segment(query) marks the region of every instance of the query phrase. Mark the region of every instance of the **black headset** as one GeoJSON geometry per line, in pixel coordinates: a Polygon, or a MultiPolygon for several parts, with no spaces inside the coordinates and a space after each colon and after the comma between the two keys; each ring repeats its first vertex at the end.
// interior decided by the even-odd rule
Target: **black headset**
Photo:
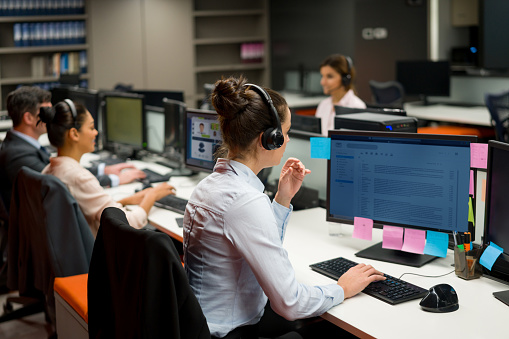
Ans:
{"type": "Polygon", "coordinates": [[[248,87],[258,93],[262,99],[267,105],[273,116],[275,121],[275,128],[271,127],[265,130],[262,136],[262,145],[265,149],[270,150],[274,150],[279,148],[283,145],[284,141],[284,136],[282,132],[281,124],[280,119],[278,113],[273,104],[272,100],[268,94],[264,89],[257,85],[248,83],[243,86],[248,87]]]}
{"type": "Polygon", "coordinates": [[[347,72],[346,74],[342,74],[342,85],[345,87],[349,86],[352,80],[351,71],[353,64],[352,59],[348,56],[344,56],[345,59],[347,64],[347,72]]]}

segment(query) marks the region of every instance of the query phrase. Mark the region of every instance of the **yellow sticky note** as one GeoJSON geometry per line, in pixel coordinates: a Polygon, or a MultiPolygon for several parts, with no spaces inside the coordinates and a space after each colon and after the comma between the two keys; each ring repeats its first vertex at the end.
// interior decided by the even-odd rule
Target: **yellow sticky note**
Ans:
{"type": "Polygon", "coordinates": [[[473,198],[469,197],[469,210],[468,221],[473,223],[474,227],[475,225],[474,215],[473,210],[472,203],[472,199],[473,198]]]}

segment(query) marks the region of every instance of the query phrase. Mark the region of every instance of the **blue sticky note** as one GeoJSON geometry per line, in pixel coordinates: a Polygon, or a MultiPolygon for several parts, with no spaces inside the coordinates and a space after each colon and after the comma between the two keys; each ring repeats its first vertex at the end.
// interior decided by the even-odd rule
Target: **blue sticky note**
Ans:
{"type": "Polygon", "coordinates": [[[424,250],[424,254],[432,255],[440,257],[446,257],[447,253],[449,239],[448,234],[439,232],[431,231],[428,230],[427,233],[426,244],[424,250]]]}
{"type": "Polygon", "coordinates": [[[312,158],[321,159],[330,159],[331,145],[331,139],[329,138],[315,137],[311,137],[310,139],[311,153],[310,157],[312,158]]]}
{"type": "Polygon", "coordinates": [[[492,241],[489,246],[485,249],[480,259],[479,263],[488,269],[491,270],[492,267],[497,258],[498,258],[503,251],[503,249],[494,243],[492,241]]]}

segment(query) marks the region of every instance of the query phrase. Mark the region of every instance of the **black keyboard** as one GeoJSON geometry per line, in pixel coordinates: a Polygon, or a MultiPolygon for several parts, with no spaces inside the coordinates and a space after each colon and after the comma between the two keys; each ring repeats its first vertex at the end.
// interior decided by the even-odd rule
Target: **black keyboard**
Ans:
{"type": "Polygon", "coordinates": [[[164,182],[169,180],[170,178],[170,174],[162,175],[149,169],[143,169],[142,171],[146,174],[146,178],[142,180],[145,181],[149,183],[164,182]]]}
{"type": "MultiPolygon", "coordinates": [[[[386,274],[384,274],[387,280],[374,282],[367,286],[363,291],[365,293],[376,298],[393,305],[407,301],[421,298],[427,295],[428,290],[422,288],[399,279],[386,274]]],[[[341,257],[309,265],[315,271],[336,280],[350,268],[357,265],[357,263],[347,259],[341,257]]]]}
{"type": "Polygon", "coordinates": [[[181,198],[178,197],[174,195],[169,195],[162,198],[154,203],[155,206],[169,210],[183,215],[185,211],[186,206],[188,202],[188,200],[181,198]]]}

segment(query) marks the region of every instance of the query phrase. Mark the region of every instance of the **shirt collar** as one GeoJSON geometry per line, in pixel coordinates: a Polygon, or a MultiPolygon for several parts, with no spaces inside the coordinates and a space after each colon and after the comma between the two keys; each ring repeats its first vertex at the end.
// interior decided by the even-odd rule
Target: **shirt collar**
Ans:
{"type": "Polygon", "coordinates": [[[40,149],[41,145],[37,140],[21,132],[12,129],[11,132],[12,133],[17,136],[24,140],[35,147],[35,148],[40,149]]]}
{"type": "Polygon", "coordinates": [[[254,173],[249,167],[237,161],[221,158],[219,158],[216,163],[214,167],[214,172],[219,171],[231,171],[241,178],[258,191],[263,192],[265,187],[258,177],[254,173]]]}

